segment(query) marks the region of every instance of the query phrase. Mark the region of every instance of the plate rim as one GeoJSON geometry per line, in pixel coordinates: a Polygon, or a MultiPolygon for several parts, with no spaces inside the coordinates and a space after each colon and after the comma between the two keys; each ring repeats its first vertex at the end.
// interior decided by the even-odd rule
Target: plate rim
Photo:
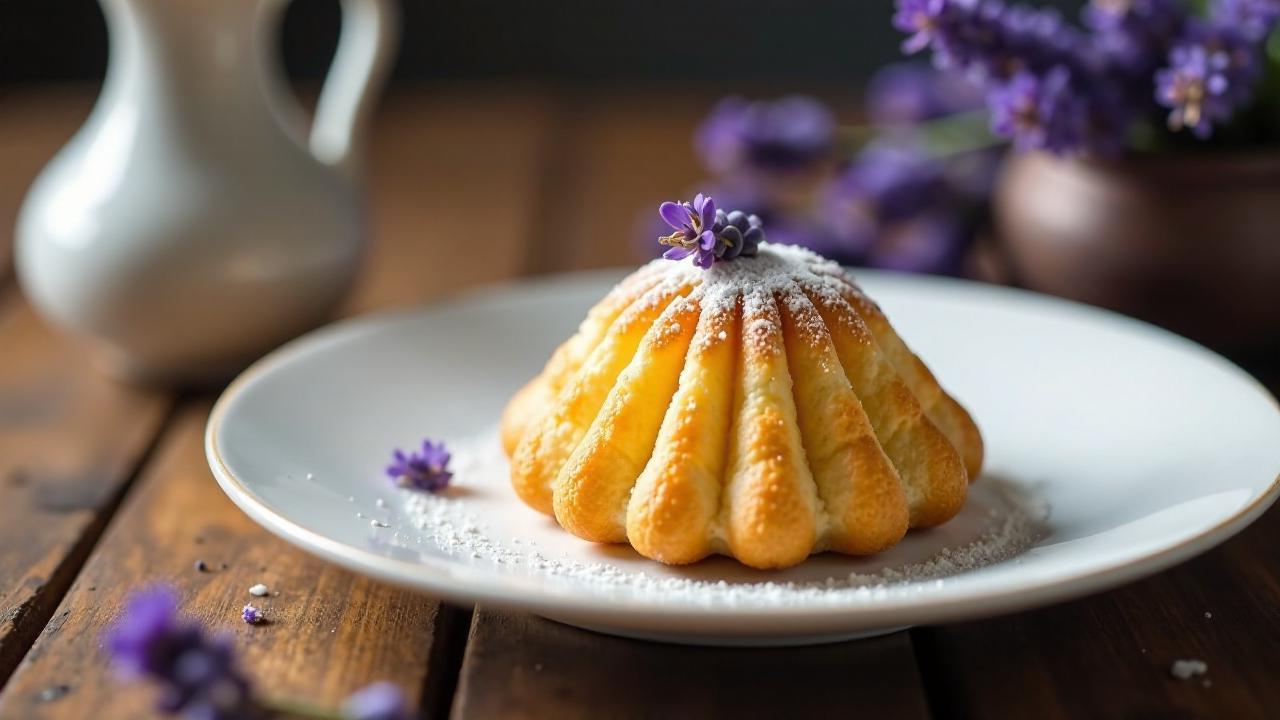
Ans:
{"type": "MultiPolygon", "coordinates": [[[[863,605],[737,605],[733,607],[661,604],[630,598],[603,601],[597,597],[552,594],[516,595],[499,577],[432,557],[415,562],[386,557],[333,539],[290,520],[287,514],[257,495],[228,467],[219,450],[219,432],[229,408],[256,380],[321,342],[334,341],[361,328],[414,317],[509,293],[620,277],[625,268],[562,273],[483,284],[426,304],[372,312],[338,320],[293,339],[251,364],[224,389],[210,412],[204,435],[206,460],[215,479],[234,504],[265,529],[298,548],[351,571],[447,600],[523,610],[554,618],[573,618],[619,628],[653,629],[655,614],[663,627],[682,626],[685,632],[767,636],[804,632],[830,632],[975,619],[1067,601],[1120,586],[1150,576],[1216,547],[1249,526],[1280,498],[1280,473],[1246,504],[1212,526],[1177,543],[1124,560],[1043,581],[1012,583],[1000,589],[983,588],[953,589],[939,595],[884,599],[863,605]],[[452,577],[459,572],[476,576],[471,580],[452,577]],[[752,623],[771,623],[769,627],[752,627],[752,623]]],[[[954,278],[925,277],[904,273],[856,268],[857,275],[926,284],[948,285],[1013,297],[1020,301],[1058,306],[1136,328],[1206,356],[1234,372],[1280,412],[1280,402],[1258,380],[1229,359],[1189,339],[1136,318],[1086,304],[1020,289],[954,278]]]]}

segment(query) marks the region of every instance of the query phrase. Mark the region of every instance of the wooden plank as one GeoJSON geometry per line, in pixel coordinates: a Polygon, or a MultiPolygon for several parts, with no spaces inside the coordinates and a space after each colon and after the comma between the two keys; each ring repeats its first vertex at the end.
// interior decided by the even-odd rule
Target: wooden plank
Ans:
{"type": "Polygon", "coordinates": [[[55,335],[38,320],[14,288],[0,295],[0,549],[0,650],[0,686],[47,621],[84,560],[140,460],[158,432],[170,401],[162,394],[124,387],[101,378],[65,339],[55,335]]]}
{"type": "MultiPolygon", "coordinates": [[[[138,717],[146,703],[145,693],[117,692],[106,678],[96,639],[130,589],[160,578],[177,582],[192,613],[211,624],[238,630],[250,670],[272,689],[333,703],[369,679],[390,678],[405,687],[431,712],[447,706],[463,642],[447,637],[454,630],[464,633],[470,614],[336,570],[270,538],[222,497],[205,466],[200,439],[206,407],[188,410],[157,451],[159,459],[150,465],[78,580],[0,698],[0,718],[82,717],[93,708],[93,717],[138,717]],[[268,604],[279,621],[258,629],[235,625],[246,587],[261,580],[282,589],[268,604]],[[191,568],[195,559],[204,559],[216,572],[200,574],[191,568]]],[[[355,312],[436,297],[474,283],[509,276],[520,268],[539,176],[546,128],[537,91],[479,93],[463,88],[440,88],[394,95],[374,126],[372,155],[373,225],[377,234],[365,272],[346,311],[355,312]]],[[[89,429],[78,427],[65,441],[72,443],[89,429]]],[[[50,609],[60,593],[49,594],[50,609]]]]}
{"type": "Polygon", "coordinates": [[[49,624],[0,698],[0,718],[147,718],[150,694],[140,691],[122,692],[108,670],[99,639],[130,591],[155,583],[168,583],[180,590],[184,610],[212,630],[230,633],[248,671],[260,686],[280,694],[332,704],[371,680],[385,679],[397,683],[415,700],[421,700],[424,672],[430,663],[440,605],[415,593],[388,588],[301,553],[267,533],[236,508],[213,481],[205,465],[202,440],[208,405],[202,402],[186,408],[167,433],[155,462],[150,464],[49,624]],[[270,622],[254,627],[240,620],[241,606],[253,599],[246,590],[260,581],[279,593],[260,600],[270,622]],[[210,568],[203,573],[193,566],[200,559],[210,568]]]}
{"type": "Polygon", "coordinates": [[[417,303],[479,284],[508,278],[521,273],[537,207],[551,129],[552,107],[545,92],[534,89],[435,86],[398,92],[389,98],[373,132],[371,188],[374,236],[364,273],[346,309],[352,314],[389,306],[417,303]]]}
{"type": "MultiPolygon", "coordinates": [[[[1274,717],[1274,708],[1280,707],[1280,685],[1274,682],[1276,649],[1280,644],[1280,512],[1274,508],[1243,532],[1218,548],[1169,571],[1121,589],[1058,606],[990,620],[914,630],[912,634],[929,689],[942,717],[1019,717],[1032,707],[1044,718],[1145,717],[1274,717]],[[1175,660],[1204,660],[1209,672],[1203,677],[1181,680],[1170,674],[1175,660]]],[[[1256,359],[1251,368],[1275,393],[1278,389],[1275,356],[1256,359]]]]}
{"type": "Polygon", "coordinates": [[[27,89],[0,93],[0,161],[4,165],[0,172],[0,279],[10,271],[12,238],[19,209],[29,186],[40,170],[76,131],[88,114],[96,93],[96,89],[80,84],[27,89]]]}
{"type": "Polygon", "coordinates": [[[919,653],[926,660],[925,673],[944,717],[1024,717],[1031,708],[1038,718],[1228,717],[1233,718],[1274,718],[1280,699],[1275,669],[1280,634],[1280,512],[1273,510],[1229,543],[1171,571],[1121,589],[1068,604],[991,620],[913,631],[919,653]],[[1181,680],[1170,675],[1171,665],[1178,659],[1199,659],[1209,666],[1205,677],[1181,680]]]}
{"type": "Polygon", "coordinates": [[[620,639],[582,630],[525,614],[478,608],[453,708],[455,718],[571,718],[866,717],[927,718],[928,713],[905,632],[854,642],[806,647],[757,649],[689,647],[620,639]]]}

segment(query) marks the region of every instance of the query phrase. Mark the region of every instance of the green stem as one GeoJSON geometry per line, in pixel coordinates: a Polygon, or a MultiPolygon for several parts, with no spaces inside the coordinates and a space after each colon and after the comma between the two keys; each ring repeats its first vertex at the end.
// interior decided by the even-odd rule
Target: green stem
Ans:
{"type": "MultiPolygon", "coordinates": [[[[914,124],[909,126],[911,132],[922,139],[924,149],[935,156],[943,157],[1006,145],[1007,140],[993,136],[988,129],[988,111],[981,109],[958,113],[914,124]]],[[[872,125],[852,125],[839,127],[838,134],[841,145],[851,152],[866,144],[890,128],[872,125]]]]}
{"type": "Polygon", "coordinates": [[[274,716],[301,718],[311,718],[315,720],[344,720],[344,715],[338,711],[301,700],[292,698],[266,698],[258,700],[260,704],[274,716]]]}

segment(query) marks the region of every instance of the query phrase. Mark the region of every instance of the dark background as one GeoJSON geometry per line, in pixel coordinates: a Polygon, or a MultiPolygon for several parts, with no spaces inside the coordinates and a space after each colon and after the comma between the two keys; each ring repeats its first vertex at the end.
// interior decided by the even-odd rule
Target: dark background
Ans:
{"type": "MultiPolygon", "coordinates": [[[[639,83],[729,83],[720,89],[732,91],[732,83],[861,83],[876,67],[899,57],[900,34],[890,27],[891,0],[464,0],[402,0],[403,39],[395,72],[396,82],[448,79],[534,79],[576,84],[639,83]]],[[[92,0],[0,0],[0,83],[99,79],[103,75],[107,54],[106,28],[98,4],[92,0]]],[[[289,72],[295,77],[315,78],[324,74],[336,39],[340,15],[336,0],[295,0],[287,11],[282,46],[289,72]]],[[[1074,19],[1080,1],[1060,0],[1036,5],[1056,5],[1074,19]]]]}

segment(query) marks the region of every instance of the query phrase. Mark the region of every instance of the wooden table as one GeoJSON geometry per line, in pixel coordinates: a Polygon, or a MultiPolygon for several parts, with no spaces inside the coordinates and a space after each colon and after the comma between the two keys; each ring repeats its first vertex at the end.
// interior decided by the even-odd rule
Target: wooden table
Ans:
{"type": "MultiPolygon", "coordinates": [[[[876,639],[808,648],[760,650],[690,648],[624,640],[585,632],[521,613],[455,607],[353,575],[291,548],[250,521],[218,489],[205,465],[201,435],[212,398],[124,388],[95,375],[75,349],[33,315],[14,283],[8,249],[16,207],[35,172],[78,125],[93,99],[90,88],[14,91],[0,98],[0,685],[0,719],[149,717],[149,693],[116,685],[107,672],[99,638],[128,592],[152,582],[180,587],[186,612],[232,633],[254,678],[274,691],[331,703],[376,678],[398,682],[429,717],[611,717],[799,716],[878,717],[1276,717],[1280,712],[1280,514],[1274,511],[1224,546],[1160,576],[1080,601],[992,620],[912,629],[876,639]],[[273,623],[253,628],[234,620],[250,585],[262,581],[282,591],[270,604],[273,623]],[[1204,659],[1208,679],[1177,680],[1168,669],[1179,658],[1204,659]]],[[[712,97],[653,91],[604,94],[533,87],[433,87],[394,93],[378,120],[372,158],[376,240],[366,272],[345,314],[430,301],[473,285],[533,273],[635,262],[627,242],[637,211],[689,187],[699,174],[687,137],[712,97]]]]}

